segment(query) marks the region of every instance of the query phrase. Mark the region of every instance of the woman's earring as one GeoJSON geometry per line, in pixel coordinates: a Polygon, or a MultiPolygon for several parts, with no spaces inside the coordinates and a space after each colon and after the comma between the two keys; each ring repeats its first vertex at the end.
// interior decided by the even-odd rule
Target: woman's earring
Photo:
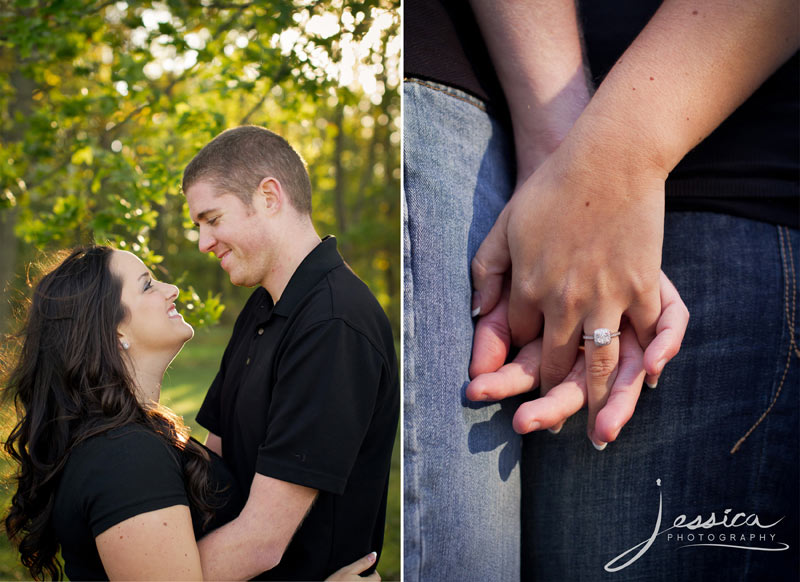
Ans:
{"type": "Polygon", "coordinates": [[[128,350],[130,346],[128,342],[124,340],[122,340],[121,343],[122,347],[124,350],[128,350]]]}

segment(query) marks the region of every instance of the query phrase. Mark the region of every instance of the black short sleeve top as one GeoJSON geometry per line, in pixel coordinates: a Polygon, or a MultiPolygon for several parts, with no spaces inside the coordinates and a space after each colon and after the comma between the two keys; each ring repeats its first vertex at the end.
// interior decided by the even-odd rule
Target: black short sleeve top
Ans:
{"type": "MultiPolygon", "coordinates": [[[[148,429],[138,426],[125,426],[91,438],[77,445],[71,452],[58,484],[52,518],[56,536],[59,542],[67,576],[73,580],[108,580],[98,553],[94,538],[111,527],[127,519],[143,513],[177,505],[190,506],[184,485],[181,454],[148,429]]],[[[218,527],[235,516],[243,505],[236,487],[228,487],[216,500],[220,508],[219,514],[207,528],[218,527]]],[[[222,489],[232,484],[232,476],[219,457],[210,452],[212,485],[216,489],[222,489]]],[[[195,535],[199,537],[204,530],[198,514],[193,510],[192,515],[195,535]]]]}

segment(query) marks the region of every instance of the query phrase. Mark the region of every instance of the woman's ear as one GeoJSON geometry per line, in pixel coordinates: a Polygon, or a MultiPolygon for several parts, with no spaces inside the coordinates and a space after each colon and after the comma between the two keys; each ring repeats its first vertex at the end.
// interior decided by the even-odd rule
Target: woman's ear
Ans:
{"type": "Polygon", "coordinates": [[[264,204],[265,209],[272,214],[279,211],[282,205],[284,196],[280,182],[276,179],[272,177],[267,177],[262,179],[257,190],[258,203],[264,204]]]}
{"type": "Polygon", "coordinates": [[[123,350],[127,350],[130,348],[130,344],[125,335],[125,334],[118,330],[117,332],[117,336],[118,342],[120,346],[123,350]]]}

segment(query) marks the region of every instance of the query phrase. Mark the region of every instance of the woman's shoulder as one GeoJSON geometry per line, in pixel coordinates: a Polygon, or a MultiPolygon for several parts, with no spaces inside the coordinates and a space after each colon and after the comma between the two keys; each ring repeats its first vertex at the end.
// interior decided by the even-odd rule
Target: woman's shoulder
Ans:
{"type": "Polygon", "coordinates": [[[180,463],[177,451],[151,429],[136,424],[113,428],[85,439],[74,445],[67,461],[67,468],[89,464],[94,472],[118,471],[120,465],[144,465],[148,466],[180,463]]]}
{"type": "Polygon", "coordinates": [[[87,524],[95,536],[114,524],[137,514],[177,504],[188,505],[184,486],[182,466],[176,450],[154,432],[142,426],[127,426],[112,429],[85,439],[73,447],[60,480],[56,502],[64,516],[72,515],[87,524]]]}
{"type": "Polygon", "coordinates": [[[73,452],[89,450],[97,448],[111,447],[135,443],[142,444],[146,446],[150,444],[163,441],[154,431],[140,424],[127,424],[127,425],[110,428],[96,434],[86,437],[81,438],[72,448],[73,452]]]}

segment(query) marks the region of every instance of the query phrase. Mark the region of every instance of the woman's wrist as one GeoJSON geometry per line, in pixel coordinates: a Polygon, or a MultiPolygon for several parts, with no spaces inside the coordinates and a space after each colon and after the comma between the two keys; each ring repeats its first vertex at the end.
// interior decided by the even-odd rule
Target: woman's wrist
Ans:
{"type": "Polygon", "coordinates": [[[618,203],[625,203],[645,197],[659,197],[663,204],[663,184],[669,173],[663,166],[663,159],[656,147],[656,142],[649,136],[630,125],[609,117],[595,115],[587,109],[565,138],[553,155],[559,163],[563,171],[571,181],[579,181],[587,185],[596,197],[619,197],[618,203]]]}

